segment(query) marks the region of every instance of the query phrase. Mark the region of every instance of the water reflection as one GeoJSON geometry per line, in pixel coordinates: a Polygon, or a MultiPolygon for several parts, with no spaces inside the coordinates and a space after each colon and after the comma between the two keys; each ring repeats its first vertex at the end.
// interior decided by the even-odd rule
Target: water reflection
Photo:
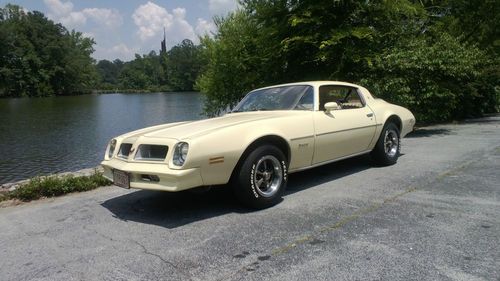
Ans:
{"type": "Polygon", "coordinates": [[[155,93],[153,94],[116,94],[42,98],[0,99],[0,183],[5,183],[41,174],[76,170],[95,166],[100,162],[106,145],[111,137],[140,128],[165,123],[179,121],[201,119],[202,103],[200,94],[194,93],[155,93]]]}

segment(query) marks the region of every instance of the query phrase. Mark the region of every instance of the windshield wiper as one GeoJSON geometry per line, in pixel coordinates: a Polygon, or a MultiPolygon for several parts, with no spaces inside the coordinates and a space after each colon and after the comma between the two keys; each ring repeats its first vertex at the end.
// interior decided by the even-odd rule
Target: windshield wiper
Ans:
{"type": "Polygon", "coordinates": [[[256,109],[244,110],[234,110],[229,113],[247,112],[262,111],[268,111],[272,109],[262,108],[254,108],[256,109]]]}

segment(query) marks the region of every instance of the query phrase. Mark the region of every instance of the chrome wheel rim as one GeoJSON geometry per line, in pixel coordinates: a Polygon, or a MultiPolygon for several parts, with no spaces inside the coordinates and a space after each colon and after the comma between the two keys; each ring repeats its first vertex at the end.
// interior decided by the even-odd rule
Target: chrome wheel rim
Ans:
{"type": "Polygon", "coordinates": [[[255,189],[260,196],[266,197],[270,197],[274,195],[279,189],[282,183],[283,174],[280,162],[277,158],[271,155],[266,155],[268,156],[264,156],[258,160],[255,166],[255,172],[253,178],[255,189]]]}
{"type": "Polygon", "coordinates": [[[394,130],[388,130],[385,132],[384,143],[384,147],[386,155],[390,157],[394,157],[396,154],[398,150],[399,144],[399,138],[397,132],[394,130]]]}

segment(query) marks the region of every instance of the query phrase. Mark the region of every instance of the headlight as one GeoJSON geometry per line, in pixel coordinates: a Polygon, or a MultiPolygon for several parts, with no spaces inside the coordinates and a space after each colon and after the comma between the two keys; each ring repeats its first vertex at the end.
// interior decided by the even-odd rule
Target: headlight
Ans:
{"type": "Polygon", "coordinates": [[[116,143],[117,143],[116,139],[113,139],[110,141],[108,153],[108,158],[112,158],[112,156],[116,147],[116,143]]]}
{"type": "Polygon", "coordinates": [[[182,166],[184,163],[187,157],[187,152],[188,154],[189,147],[188,143],[184,142],[179,142],[181,143],[176,144],[173,157],[173,163],[177,166],[182,166]]]}

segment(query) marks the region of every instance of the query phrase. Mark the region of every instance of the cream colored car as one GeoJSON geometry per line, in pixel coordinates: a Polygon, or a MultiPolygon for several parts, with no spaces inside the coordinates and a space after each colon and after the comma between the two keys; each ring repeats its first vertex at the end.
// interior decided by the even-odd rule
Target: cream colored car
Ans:
{"type": "Polygon", "coordinates": [[[220,185],[230,183],[239,199],[251,207],[264,208],[279,202],[286,184],[288,174],[370,152],[375,162],[381,165],[390,165],[396,163],[400,152],[400,139],[413,130],[415,118],[409,110],[373,97],[367,89],[358,85],[333,81],[314,81],[273,86],[250,91],[231,112],[221,117],[197,121],[172,123],[142,129],[113,138],[109,144],[102,164],[105,176],[120,187],[169,191],[174,192],[202,186],[220,185]]]}

